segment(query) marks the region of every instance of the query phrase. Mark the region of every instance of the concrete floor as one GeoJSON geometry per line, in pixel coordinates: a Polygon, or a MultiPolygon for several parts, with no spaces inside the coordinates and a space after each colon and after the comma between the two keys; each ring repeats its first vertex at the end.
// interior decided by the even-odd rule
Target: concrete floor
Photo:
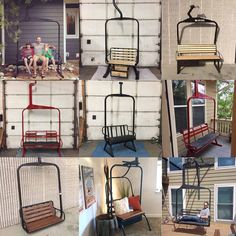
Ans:
{"type": "MultiPolygon", "coordinates": [[[[79,234],[79,212],[78,208],[71,208],[73,209],[66,210],[65,213],[65,221],[61,223],[43,230],[33,233],[30,235],[37,236],[78,236],[79,234]]],[[[6,228],[2,229],[0,229],[0,235],[3,236],[24,236],[29,235],[23,229],[20,224],[6,228]]]]}
{"type": "Polygon", "coordinates": [[[232,225],[228,223],[217,223],[213,222],[210,227],[206,227],[204,231],[204,227],[199,227],[187,225],[179,225],[175,224],[175,228],[173,223],[163,224],[162,225],[162,235],[173,236],[190,236],[197,235],[216,236],[231,236],[235,235],[235,225],[232,225]]]}
{"type": "Polygon", "coordinates": [[[229,138],[221,136],[218,139],[218,143],[222,145],[222,147],[214,145],[210,145],[206,150],[200,153],[199,153],[198,157],[230,157],[231,155],[231,144],[229,140],[229,138]]]}
{"type": "MultiPolygon", "coordinates": [[[[79,156],[82,157],[91,157],[93,152],[95,149],[97,145],[100,141],[87,141],[80,147],[79,152],[79,156]]],[[[146,141],[142,141],[147,152],[148,152],[150,157],[161,157],[161,149],[159,145],[155,143],[152,143],[148,140],[144,140],[146,141]]]]}
{"type": "MultiPolygon", "coordinates": [[[[0,151],[0,157],[16,157],[17,155],[17,153],[18,149],[3,149],[1,150],[0,151]]],[[[78,157],[79,155],[79,150],[69,149],[62,149],[62,157],[78,157]]],[[[57,152],[55,150],[55,156],[57,156],[57,152]]]]}
{"type": "Polygon", "coordinates": [[[187,67],[183,68],[183,69],[180,74],[177,74],[177,68],[176,64],[164,65],[163,64],[162,71],[162,79],[167,80],[197,80],[201,79],[206,80],[235,80],[236,78],[236,64],[224,64],[221,70],[221,73],[218,73],[213,64],[214,63],[203,66],[187,67]]]}
{"type": "MultiPolygon", "coordinates": [[[[127,236],[148,236],[161,236],[161,218],[149,218],[149,221],[152,231],[149,231],[146,222],[144,218],[142,221],[126,227],[125,230],[127,236]]],[[[118,236],[122,235],[120,230],[119,229],[115,235],[113,236],[118,236]]],[[[164,234],[162,235],[164,236],[164,234]]]]}
{"type": "MultiPolygon", "coordinates": [[[[80,79],[85,80],[90,80],[96,71],[97,70],[97,66],[82,66],[84,67],[80,67],[80,79]]],[[[145,67],[149,69],[150,69],[153,74],[158,78],[161,78],[161,74],[159,69],[156,67],[145,67]]],[[[107,80],[105,77],[104,80],[107,80]]],[[[123,80],[128,80],[126,79],[125,79],[123,80]]],[[[120,78],[119,79],[120,81],[120,78]]]]}

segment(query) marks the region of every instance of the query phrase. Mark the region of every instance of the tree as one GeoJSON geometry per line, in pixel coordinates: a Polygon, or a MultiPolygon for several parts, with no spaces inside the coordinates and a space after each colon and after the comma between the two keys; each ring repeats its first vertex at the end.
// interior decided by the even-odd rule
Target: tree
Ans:
{"type": "MultiPolygon", "coordinates": [[[[28,8],[32,7],[39,2],[38,0],[4,0],[4,9],[3,6],[3,1],[0,0],[0,16],[1,20],[0,25],[1,28],[4,27],[8,36],[14,41],[12,42],[16,42],[19,37],[20,33],[20,30],[16,30],[19,23],[20,7],[20,6],[24,5],[27,9],[28,8]]],[[[43,3],[45,3],[53,0],[41,0],[39,1],[43,3]]],[[[3,46],[2,44],[1,47],[3,46]]]]}
{"type": "Polygon", "coordinates": [[[234,87],[234,81],[217,81],[217,93],[218,109],[217,114],[219,119],[231,119],[232,117],[232,107],[233,103],[234,87]]]}

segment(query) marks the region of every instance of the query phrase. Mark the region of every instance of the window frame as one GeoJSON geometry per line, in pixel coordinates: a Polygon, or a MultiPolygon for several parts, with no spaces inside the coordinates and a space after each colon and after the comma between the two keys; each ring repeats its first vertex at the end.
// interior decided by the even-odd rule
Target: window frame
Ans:
{"type": "MultiPolygon", "coordinates": [[[[182,169],[180,170],[170,170],[170,166],[169,159],[168,157],[167,169],[168,173],[172,174],[177,173],[181,173],[182,175],[182,169]]],[[[182,166],[184,163],[184,158],[178,157],[172,157],[174,158],[178,158],[182,160],[182,166]]]]}
{"type": "MultiPolygon", "coordinates": [[[[193,109],[191,108],[196,107],[203,107],[205,108],[204,117],[204,122],[206,122],[206,106],[207,108],[206,104],[207,104],[205,100],[204,104],[192,104],[190,108],[190,127],[194,126],[193,125],[193,113],[192,115],[193,109]]],[[[191,85],[192,81],[186,81],[186,91],[187,99],[192,96],[192,87],[191,85]]],[[[174,120],[175,118],[175,108],[186,108],[187,110],[187,102],[186,100],[186,105],[175,105],[174,102],[174,91],[173,93],[173,98],[174,114],[174,120]]],[[[183,135],[179,132],[177,132],[177,124],[175,128],[175,129],[177,137],[181,136],[183,135]]],[[[202,84],[205,86],[205,93],[207,90],[206,83],[202,84]]],[[[187,130],[187,127],[186,128],[187,130]]]]}
{"type": "Polygon", "coordinates": [[[214,187],[214,197],[215,195],[214,200],[214,221],[217,222],[234,222],[234,218],[236,213],[236,183],[225,183],[221,184],[215,184],[214,187]],[[218,219],[218,188],[220,188],[221,187],[233,187],[233,218],[232,220],[218,219]]]}
{"type": "Polygon", "coordinates": [[[66,39],[78,39],[79,37],[79,12],[78,8],[66,7],[65,26],[65,31],[66,39]],[[76,14],[75,29],[75,34],[73,35],[68,35],[67,32],[67,14],[68,12],[72,12],[76,14]]]}
{"type": "MultiPolygon", "coordinates": [[[[173,208],[172,210],[172,199],[171,190],[177,189],[181,187],[180,185],[172,185],[174,186],[169,186],[168,194],[169,198],[169,211],[172,217],[173,217],[172,212],[173,208]]],[[[185,197],[186,189],[182,189],[182,194],[183,204],[183,208],[186,208],[186,202],[185,197]]]]}
{"type": "MultiPolygon", "coordinates": [[[[215,160],[215,170],[221,170],[228,169],[232,169],[236,168],[236,158],[235,161],[234,165],[224,166],[218,166],[218,158],[220,157],[216,157],[215,160]]],[[[234,159],[234,157],[231,158],[234,159]]],[[[224,158],[223,156],[222,158],[224,158]]]]}

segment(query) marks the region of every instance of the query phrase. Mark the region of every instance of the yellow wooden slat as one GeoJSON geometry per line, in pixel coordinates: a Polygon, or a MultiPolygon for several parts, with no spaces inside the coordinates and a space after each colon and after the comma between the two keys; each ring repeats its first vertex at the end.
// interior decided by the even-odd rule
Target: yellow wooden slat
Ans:
{"type": "Polygon", "coordinates": [[[134,66],[135,65],[135,61],[121,60],[110,60],[109,59],[108,64],[119,65],[134,66]]]}
{"type": "Polygon", "coordinates": [[[127,72],[115,71],[111,71],[111,76],[113,76],[125,78],[127,77],[127,72]]]}
{"type": "Polygon", "coordinates": [[[178,56],[177,55],[176,60],[220,60],[221,58],[217,55],[180,55],[182,56],[178,56]]]}

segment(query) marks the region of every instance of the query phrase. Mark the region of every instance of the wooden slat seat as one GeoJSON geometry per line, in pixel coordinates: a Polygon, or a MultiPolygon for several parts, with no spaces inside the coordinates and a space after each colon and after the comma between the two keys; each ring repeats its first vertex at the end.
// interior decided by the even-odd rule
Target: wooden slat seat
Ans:
{"type": "Polygon", "coordinates": [[[126,221],[124,220],[128,220],[130,219],[144,214],[145,213],[141,210],[137,210],[133,211],[130,212],[126,213],[125,213],[121,215],[117,215],[117,218],[126,221]]]}
{"type": "Polygon", "coordinates": [[[136,80],[140,79],[139,78],[139,72],[138,72],[136,67],[139,59],[138,54],[139,53],[138,49],[134,48],[126,48],[112,47],[109,52],[106,56],[106,62],[108,65],[107,70],[103,77],[105,78],[108,76],[109,72],[111,76],[124,78],[128,78],[128,75],[129,67],[133,68],[135,72],[136,80]]]}
{"type": "Polygon", "coordinates": [[[39,203],[34,205],[22,207],[21,212],[22,210],[23,223],[27,231],[27,232],[31,233],[47,227],[61,222],[64,221],[64,218],[61,218],[56,215],[56,209],[55,209],[52,201],[48,201],[48,202],[39,203]]]}
{"type": "Polygon", "coordinates": [[[220,60],[220,57],[217,55],[185,55],[181,56],[177,56],[177,58],[176,56],[177,60],[182,60],[184,61],[187,60],[200,60],[209,61],[216,60],[220,60]]]}
{"type": "Polygon", "coordinates": [[[135,61],[131,61],[118,59],[115,60],[114,58],[113,60],[109,60],[108,63],[114,65],[121,65],[130,66],[134,66],[135,65],[135,61]]]}
{"type": "Polygon", "coordinates": [[[179,73],[181,68],[179,67],[181,66],[180,62],[187,61],[214,61],[214,64],[219,73],[220,69],[219,62],[222,61],[222,58],[217,50],[217,46],[214,44],[181,44],[177,46],[176,56],[177,64],[177,73],[179,73]]]}
{"type": "Polygon", "coordinates": [[[31,233],[46,227],[57,224],[63,221],[62,219],[56,216],[51,216],[46,218],[30,223],[27,225],[29,233],[31,233]]]}
{"type": "Polygon", "coordinates": [[[187,129],[183,131],[183,140],[188,151],[187,156],[194,155],[198,153],[211,144],[214,144],[220,146],[222,145],[218,144],[217,139],[219,137],[219,133],[217,132],[210,131],[210,130],[207,123],[194,127],[190,128],[189,133],[187,129]],[[189,140],[190,138],[190,143],[188,142],[189,140]]]}

